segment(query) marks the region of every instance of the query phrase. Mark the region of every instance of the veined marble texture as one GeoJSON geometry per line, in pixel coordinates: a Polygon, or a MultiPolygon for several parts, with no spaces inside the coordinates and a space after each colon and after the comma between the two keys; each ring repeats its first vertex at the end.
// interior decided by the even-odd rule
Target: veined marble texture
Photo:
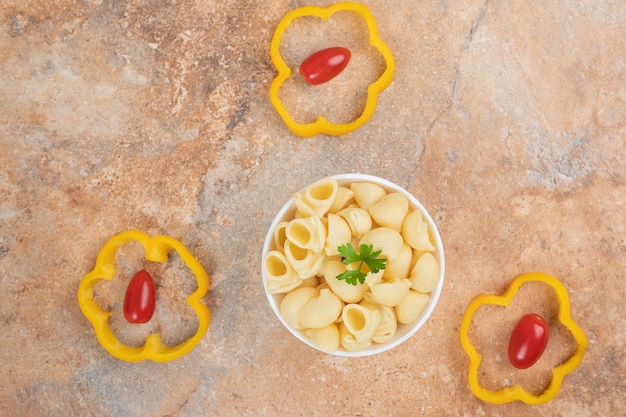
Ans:
{"type": "MultiPolygon", "coordinates": [[[[0,367],[0,416],[491,416],[618,416],[626,406],[626,304],[626,233],[626,4],[623,0],[587,1],[362,1],[376,18],[379,34],[393,53],[397,67],[392,85],[380,94],[375,114],[363,127],[342,137],[316,136],[307,140],[292,135],[269,101],[268,88],[276,73],[268,52],[275,27],[287,12],[303,5],[330,6],[326,1],[215,0],[1,0],[0,7],[0,367]],[[423,203],[440,228],[446,255],[446,282],[439,304],[425,326],[404,344],[381,355],[357,359],[341,358],[318,352],[302,344],[284,328],[270,309],[261,280],[261,246],[276,212],[291,195],[324,176],[353,172],[376,175],[405,187],[423,203]],[[193,352],[170,363],[127,363],[111,357],[99,344],[92,327],[80,311],[76,295],[81,278],[93,268],[98,251],[111,236],[128,229],[172,236],[184,243],[210,273],[211,287],[205,301],[212,313],[210,329],[193,352]],[[587,335],[589,346],[580,368],[565,377],[560,393],[550,403],[532,407],[520,402],[493,406],[473,396],[466,381],[468,360],[457,335],[465,308],[478,293],[501,294],[518,274],[541,270],[560,279],[569,291],[572,316],[587,335]]],[[[505,355],[492,352],[485,369],[485,382],[495,388],[516,382],[505,355]]],[[[361,96],[342,90],[333,106],[358,115],[361,96]]],[[[285,48],[295,57],[316,38],[294,30],[285,48]]],[[[481,325],[498,329],[515,319],[498,309],[482,316],[481,325]]],[[[532,310],[546,292],[539,290],[520,300],[520,310],[532,310]]],[[[533,387],[547,383],[545,370],[535,376],[527,370],[521,379],[533,387]]],[[[339,78],[346,86],[363,80],[344,71],[339,78]]],[[[295,96],[289,103],[314,102],[323,113],[326,103],[295,96]]],[[[363,29],[347,19],[345,34],[363,29]]],[[[476,344],[507,345],[501,338],[476,344]]],[[[563,355],[572,349],[565,338],[563,355]]]]}

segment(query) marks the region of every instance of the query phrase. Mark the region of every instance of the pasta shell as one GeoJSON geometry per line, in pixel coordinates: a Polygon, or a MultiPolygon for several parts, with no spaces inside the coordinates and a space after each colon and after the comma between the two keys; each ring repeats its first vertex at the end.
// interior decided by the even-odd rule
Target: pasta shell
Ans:
{"type": "Polygon", "coordinates": [[[284,254],[278,251],[271,251],[266,254],[263,263],[263,267],[267,280],[267,288],[269,292],[273,294],[278,293],[284,293],[292,290],[302,283],[302,279],[290,264],[284,254]]]}
{"type": "Polygon", "coordinates": [[[301,248],[310,250],[315,253],[319,253],[323,250],[326,239],[326,230],[320,219],[315,216],[311,217],[300,218],[291,220],[287,226],[285,231],[286,239],[301,248]]]}
{"type": "Polygon", "coordinates": [[[286,259],[293,268],[302,279],[308,278],[317,274],[322,265],[324,259],[323,255],[315,253],[310,250],[301,248],[287,240],[284,249],[286,259]]]}
{"type": "Polygon", "coordinates": [[[375,273],[371,272],[371,271],[367,273],[364,284],[370,287],[374,285],[382,280],[384,274],[384,270],[380,270],[379,272],[375,273]]]}
{"type": "Polygon", "coordinates": [[[312,215],[311,213],[319,217],[321,217],[330,209],[336,198],[338,186],[338,182],[330,178],[325,178],[308,186],[304,191],[297,193],[294,197],[297,209],[302,215],[312,215]]]}
{"type": "Polygon", "coordinates": [[[411,290],[402,302],[395,307],[395,310],[398,322],[405,324],[414,322],[421,314],[430,299],[429,295],[417,291],[411,290]]]}
{"type": "Polygon", "coordinates": [[[403,239],[399,232],[387,227],[379,227],[369,231],[360,239],[359,244],[372,245],[374,250],[381,250],[383,256],[392,261],[399,257],[404,245],[403,239]]]}
{"type": "Polygon", "coordinates": [[[299,218],[317,216],[317,214],[313,208],[308,205],[304,198],[304,192],[297,192],[293,197],[296,208],[295,218],[299,218]]]}
{"type": "Polygon", "coordinates": [[[400,232],[402,227],[403,222],[409,210],[409,203],[407,198],[403,194],[395,192],[385,195],[377,202],[369,207],[368,211],[374,222],[381,226],[388,227],[400,232]]]}
{"type": "Polygon", "coordinates": [[[303,280],[302,282],[298,287],[298,288],[307,287],[311,287],[315,288],[319,286],[320,284],[319,280],[317,276],[312,276],[308,278],[303,280]]]}
{"type": "Polygon", "coordinates": [[[413,252],[411,248],[408,244],[404,243],[399,255],[396,259],[392,260],[387,260],[385,269],[383,271],[383,277],[388,280],[405,278],[408,277],[411,270],[411,264],[413,256],[413,252]]]}
{"type": "Polygon", "coordinates": [[[337,189],[337,193],[335,199],[328,212],[334,214],[335,214],[339,211],[345,207],[353,200],[354,196],[354,192],[347,187],[343,186],[339,186],[337,189]]]}
{"type": "Polygon", "coordinates": [[[323,282],[324,278],[324,270],[327,263],[334,260],[336,261],[340,261],[343,259],[339,256],[325,256],[321,267],[317,274],[318,279],[319,277],[323,282]]]}
{"type": "Polygon", "coordinates": [[[342,210],[337,213],[340,216],[345,219],[349,226],[353,236],[360,238],[366,233],[371,230],[372,226],[372,221],[371,217],[367,211],[361,208],[351,207],[342,210]]]}
{"type": "Polygon", "coordinates": [[[324,271],[324,275],[325,281],[329,287],[343,302],[350,303],[355,303],[361,301],[365,292],[367,292],[368,286],[357,283],[357,285],[351,285],[344,280],[340,280],[335,277],[340,274],[346,271],[346,265],[337,260],[325,262],[324,271]]]}
{"type": "Polygon", "coordinates": [[[343,320],[341,315],[339,315],[339,316],[335,321],[335,322],[333,323],[338,324],[342,323],[343,320]]]}
{"type": "Polygon", "coordinates": [[[379,201],[386,193],[385,189],[380,185],[368,182],[353,182],[350,187],[354,193],[354,197],[360,208],[367,209],[372,205],[379,201]]]}
{"type": "Polygon", "coordinates": [[[329,178],[320,180],[308,187],[305,191],[305,199],[314,209],[319,216],[323,216],[330,208],[336,200],[337,193],[339,186],[336,180],[329,178]]]}
{"type": "Polygon", "coordinates": [[[280,304],[279,308],[282,318],[293,328],[299,330],[305,328],[298,322],[298,313],[304,306],[308,302],[313,298],[319,295],[319,293],[315,288],[307,287],[301,287],[286,294],[280,304]]]}
{"type": "Polygon", "coordinates": [[[375,301],[381,304],[388,306],[393,307],[399,304],[409,292],[412,283],[407,279],[398,279],[400,280],[384,281],[376,284],[371,287],[371,292],[375,301]]]}
{"type": "Polygon", "coordinates": [[[402,235],[405,241],[414,249],[422,251],[434,251],[435,248],[430,239],[428,223],[424,221],[422,214],[419,210],[415,210],[405,217],[402,227],[402,235]]]}
{"type": "Polygon", "coordinates": [[[328,220],[327,216],[326,216],[319,217],[320,220],[326,229],[328,226],[328,220]]]}
{"type": "Polygon", "coordinates": [[[412,271],[420,257],[426,252],[413,249],[412,252],[413,253],[412,256],[411,266],[410,270],[412,271]]]}
{"type": "Polygon", "coordinates": [[[346,326],[343,322],[339,324],[340,338],[341,346],[347,351],[351,352],[360,351],[372,345],[371,339],[363,342],[357,342],[355,336],[350,333],[346,327],[346,326]]]}
{"type": "Polygon", "coordinates": [[[290,222],[279,222],[274,230],[273,236],[275,247],[276,245],[277,250],[281,250],[284,246],[286,240],[286,236],[285,232],[286,228],[289,223],[290,222]]]}
{"type": "Polygon", "coordinates": [[[353,335],[357,343],[362,343],[370,340],[372,336],[378,327],[380,320],[380,313],[375,309],[371,310],[359,304],[347,304],[342,311],[342,321],[349,333],[353,335]]]}
{"type": "Polygon", "coordinates": [[[322,328],[316,329],[307,329],[303,332],[307,338],[321,350],[327,352],[333,352],[339,349],[340,341],[340,334],[338,326],[334,323],[322,328]]]}
{"type": "Polygon", "coordinates": [[[343,304],[339,298],[329,289],[326,288],[319,291],[319,295],[309,300],[299,312],[298,315],[298,320],[301,325],[307,328],[320,328],[328,325],[334,322],[339,316],[343,307],[343,304]]]}
{"type": "Polygon", "coordinates": [[[351,240],[352,236],[350,228],[347,222],[340,216],[333,214],[328,214],[328,228],[324,250],[327,257],[339,254],[337,248],[351,240]]]}
{"type": "MultiPolygon", "coordinates": [[[[386,343],[392,339],[395,335],[397,330],[397,321],[395,317],[391,320],[381,321],[377,329],[372,337],[372,341],[376,343],[386,343]]],[[[390,306],[386,308],[391,308],[390,306]]]]}
{"type": "Polygon", "coordinates": [[[411,289],[425,293],[433,291],[437,286],[439,280],[440,270],[439,264],[431,252],[425,252],[419,259],[411,272],[411,289]]]}
{"type": "Polygon", "coordinates": [[[378,326],[372,337],[372,341],[376,343],[385,343],[392,339],[397,330],[397,323],[396,314],[394,308],[377,303],[372,297],[371,293],[367,293],[364,298],[364,299],[360,304],[369,309],[376,309],[380,314],[380,321],[378,326]]]}

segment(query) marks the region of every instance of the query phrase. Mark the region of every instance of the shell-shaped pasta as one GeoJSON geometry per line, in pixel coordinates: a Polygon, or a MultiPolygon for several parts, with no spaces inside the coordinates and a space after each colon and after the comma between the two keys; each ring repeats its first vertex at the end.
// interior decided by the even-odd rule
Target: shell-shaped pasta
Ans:
{"type": "Polygon", "coordinates": [[[409,203],[407,198],[401,193],[394,192],[384,196],[377,202],[369,207],[368,211],[374,221],[380,226],[388,227],[400,232],[402,227],[403,222],[409,210],[409,203]]]}
{"type": "Polygon", "coordinates": [[[440,271],[440,267],[438,262],[430,252],[425,252],[418,260],[411,272],[411,288],[424,293],[432,292],[437,286],[439,279],[440,271]]]}
{"type": "Polygon", "coordinates": [[[325,280],[322,280],[318,286],[316,287],[320,292],[323,289],[330,289],[330,288],[325,280]]]}
{"type": "Polygon", "coordinates": [[[399,255],[396,259],[392,260],[387,260],[385,269],[383,271],[383,277],[388,280],[395,279],[399,279],[408,277],[411,270],[411,265],[413,256],[413,252],[411,247],[407,244],[405,242],[399,255]]]}
{"type": "Polygon", "coordinates": [[[379,227],[373,229],[368,232],[360,239],[359,244],[372,245],[374,250],[374,251],[381,250],[383,256],[392,261],[399,257],[404,245],[403,239],[399,232],[387,227],[379,227]]]}
{"type": "Polygon", "coordinates": [[[383,281],[376,284],[371,287],[371,292],[375,301],[381,304],[388,306],[393,307],[399,304],[409,292],[412,283],[407,279],[397,279],[399,280],[387,281],[383,281]]]}
{"type": "Polygon", "coordinates": [[[354,236],[353,236],[350,242],[354,249],[355,248],[359,248],[359,238],[357,238],[354,236]]]}
{"type": "Polygon", "coordinates": [[[316,276],[312,276],[310,277],[302,280],[302,282],[298,287],[298,288],[305,287],[311,287],[315,288],[319,286],[320,284],[319,278],[316,276]]]}
{"type": "Polygon", "coordinates": [[[274,250],[267,253],[263,261],[263,267],[267,280],[267,288],[270,293],[284,293],[290,291],[298,286],[302,283],[302,279],[288,261],[285,255],[278,251],[274,250]]]}
{"type": "Polygon", "coordinates": [[[370,271],[366,275],[364,284],[369,287],[370,287],[381,281],[384,275],[384,270],[380,270],[379,272],[375,273],[374,273],[370,271]]]}
{"type": "Polygon", "coordinates": [[[354,197],[360,208],[367,209],[372,205],[379,201],[386,193],[385,189],[380,185],[368,182],[353,182],[350,187],[354,193],[354,197]]]}
{"type": "Polygon", "coordinates": [[[284,221],[286,222],[282,222],[278,223],[274,231],[273,238],[274,239],[274,243],[277,249],[275,250],[280,250],[282,251],[286,240],[286,236],[285,232],[286,228],[289,223],[289,222],[284,221]]]}
{"type": "Polygon", "coordinates": [[[355,336],[350,333],[343,322],[339,324],[340,338],[340,342],[342,347],[347,351],[352,352],[359,351],[371,346],[372,342],[371,339],[363,342],[357,342],[355,336]]]}
{"type": "Polygon", "coordinates": [[[412,257],[411,266],[410,270],[412,271],[420,257],[426,252],[413,249],[412,252],[413,252],[412,257]]]}
{"type": "Polygon", "coordinates": [[[316,253],[319,253],[323,250],[326,239],[326,229],[319,217],[314,216],[310,217],[298,218],[290,221],[285,231],[286,239],[301,248],[310,250],[316,253]]]}
{"type": "Polygon", "coordinates": [[[421,314],[430,299],[430,295],[419,292],[418,291],[410,290],[410,291],[401,303],[395,307],[394,306],[398,322],[405,324],[415,321],[421,314]]]}
{"type": "Polygon", "coordinates": [[[353,335],[357,343],[363,343],[372,338],[372,336],[378,327],[380,320],[380,314],[378,310],[368,308],[358,304],[348,304],[343,308],[342,315],[342,321],[349,333],[353,335]]]}
{"type": "Polygon", "coordinates": [[[343,320],[341,315],[339,315],[339,316],[335,321],[334,323],[338,325],[341,323],[342,323],[343,320]]]}
{"type": "Polygon", "coordinates": [[[287,240],[284,247],[285,256],[288,262],[302,279],[308,278],[317,274],[322,265],[324,259],[323,255],[314,252],[310,250],[301,248],[287,240]]]}
{"type": "Polygon", "coordinates": [[[293,197],[296,208],[295,218],[309,217],[314,216],[318,216],[314,209],[308,205],[304,198],[304,192],[295,193],[293,197]]]}
{"type": "Polygon", "coordinates": [[[379,310],[380,316],[380,320],[379,325],[372,336],[372,341],[376,343],[385,343],[392,339],[396,332],[397,328],[397,323],[396,314],[394,308],[377,303],[373,298],[372,293],[367,293],[364,298],[364,299],[360,304],[367,308],[379,310]]]}
{"type": "Polygon", "coordinates": [[[322,265],[317,274],[317,277],[321,280],[319,281],[324,281],[324,270],[327,263],[334,260],[340,261],[343,259],[339,256],[328,256],[324,257],[322,265]]]}
{"type": "Polygon", "coordinates": [[[304,215],[307,213],[313,213],[317,216],[322,217],[330,208],[336,199],[338,184],[334,179],[328,178],[324,178],[312,184],[301,192],[297,193],[294,197],[297,209],[304,215]]]}
{"type": "Polygon", "coordinates": [[[343,304],[339,298],[329,289],[326,288],[319,291],[319,295],[308,301],[298,313],[298,320],[301,325],[307,328],[319,328],[324,327],[334,322],[339,316],[343,307],[343,304]]]}
{"type": "Polygon", "coordinates": [[[371,230],[372,226],[372,221],[371,217],[368,212],[364,209],[356,207],[349,207],[339,211],[337,214],[338,215],[345,219],[349,226],[353,236],[360,238],[366,233],[371,230]]]}
{"type": "Polygon", "coordinates": [[[328,214],[328,227],[324,251],[327,256],[331,256],[339,254],[337,248],[342,245],[351,240],[352,236],[350,228],[347,222],[340,216],[333,214],[328,214]]]}
{"type": "Polygon", "coordinates": [[[303,307],[313,298],[319,295],[319,291],[314,288],[308,287],[300,287],[286,294],[280,304],[279,309],[282,317],[292,328],[300,330],[304,328],[299,322],[298,318],[298,314],[303,307]]]}
{"type": "Polygon", "coordinates": [[[328,212],[329,213],[335,214],[339,211],[344,208],[353,200],[354,196],[354,192],[350,188],[343,186],[339,186],[337,189],[337,193],[335,199],[328,212]]]}
{"type": "Polygon", "coordinates": [[[392,339],[396,333],[397,329],[397,321],[394,316],[394,319],[385,321],[380,323],[376,331],[372,337],[372,341],[376,343],[386,343],[392,339]]]}
{"type": "Polygon", "coordinates": [[[422,214],[419,210],[415,210],[406,216],[402,225],[402,235],[405,241],[414,249],[422,251],[434,251],[435,248],[430,239],[428,223],[424,221],[422,214]]]}
{"type": "Polygon", "coordinates": [[[318,329],[307,329],[303,332],[307,338],[321,350],[327,352],[333,352],[339,349],[340,341],[340,334],[338,326],[334,323],[318,329]]]}
{"type": "Polygon", "coordinates": [[[368,287],[359,283],[356,285],[351,285],[344,280],[340,280],[335,277],[340,274],[346,271],[346,265],[336,259],[325,263],[324,268],[324,275],[325,281],[329,287],[343,302],[350,303],[355,303],[359,302],[367,291],[368,287]]]}

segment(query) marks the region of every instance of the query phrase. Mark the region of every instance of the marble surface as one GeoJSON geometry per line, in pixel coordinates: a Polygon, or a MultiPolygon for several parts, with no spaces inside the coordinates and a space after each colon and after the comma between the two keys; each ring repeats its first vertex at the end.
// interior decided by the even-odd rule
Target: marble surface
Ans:
{"type": "MultiPolygon", "coordinates": [[[[500,2],[485,0],[363,2],[376,17],[380,34],[393,53],[397,64],[394,82],[381,95],[374,117],[360,129],[339,138],[320,136],[304,139],[292,135],[269,102],[268,89],[275,72],[268,56],[274,27],[289,10],[308,4],[328,6],[329,2],[277,1],[3,0],[0,4],[0,314],[2,329],[0,337],[0,416],[482,416],[617,416],[626,408],[625,224],[626,220],[626,6],[622,0],[500,2]],[[273,315],[264,293],[260,273],[261,246],[271,219],[290,195],[318,178],[350,171],[382,176],[413,192],[436,219],[446,250],[446,282],[440,302],[425,327],[406,343],[382,355],[358,359],[341,358],[318,352],[297,341],[273,315]],[[212,311],[212,324],[193,352],[170,363],[125,363],[110,356],[99,344],[75,297],[80,280],[92,269],[99,250],[110,237],[129,228],[176,237],[188,247],[211,274],[211,289],[204,300],[212,311]],[[560,278],[570,293],[573,317],[588,335],[589,347],[580,368],[565,378],[560,394],[548,404],[532,407],[520,402],[493,406],[474,397],[467,384],[467,358],[459,343],[458,329],[466,306],[478,293],[502,293],[517,274],[538,269],[560,278]]],[[[502,313],[483,316],[483,325],[502,323],[502,313]]],[[[514,380],[492,375],[494,385],[514,380]]],[[[530,309],[537,294],[529,291],[526,301],[530,309]]],[[[507,365],[496,354],[494,370],[507,365]]]]}

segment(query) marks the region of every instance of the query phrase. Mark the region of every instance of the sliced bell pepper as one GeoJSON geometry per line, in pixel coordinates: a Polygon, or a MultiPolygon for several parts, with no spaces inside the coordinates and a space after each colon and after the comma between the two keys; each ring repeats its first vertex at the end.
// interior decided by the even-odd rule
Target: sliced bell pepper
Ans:
{"type": "Polygon", "coordinates": [[[321,133],[333,136],[339,136],[350,132],[358,128],[371,118],[376,108],[379,93],[388,87],[392,82],[395,70],[395,61],[387,45],[379,38],[376,22],[372,14],[364,5],[350,2],[340,2],[325,8],[314,6],[306,6],[295,9],[285,15],[276,28],[270,47],[270,54],[272,62],[279,73],[273,80],[270,86],[270,100],[283,120],[294,134],[301,137],[311,137],[321,133]],[[327,20],[335,13],[340,11],[349,11],[357,13],[365,20],[369,33],[369,44],[380,52],[386,63],[386,67],[382,75],[374,82],[368,86],[365,108],[359,117],[350,123],[342,124],[329,123],[322,115],[314,123],[301,124],[296,122],[285,107],[278,95],[279,90],[284,83],[291,75],[292,71],[284,61],[279,50],[282,37],[293,22],[299,18],[310,16],[318,17],[327,20]]]}
{"type": "Polygon", "coordinates": [[[469,357],[469,384],[472,391],[477,397],[484,401],[495,404],[500,404],[519,400],[529,404],[543,404],[554,398],[559,391],[564,376],[577,368],[582,360],[588,344],[585,334],[572,319],[570,315],[570,303],[566,288],[560,281],[549,275],[539,272],[524,273],[517,277],[502,296],[482,294],[473,299],[465,312],[460,329],[460,337],[462,346],[469,357]],[[545,391],[538,395],[534,395],[525,390],[519,385],[514,385],[495,391],[487,390],[479,384],[478,371],[482,357],[469,340],[469,331],[473,315],[479,307],[490,304],[508,307],[516,293],[523,284],[532,281],[540,281],[550,286],[555,290],[559,306],[558,319],[571,333],[578,345],[576,350],[568,360],[553,369],[551,382],[545,391]]]}
{"type": "Polygon", "coordinates": [[[92,323],[98,339],[101,344],[112,356],[128,362],[135,362],[147,359],[159,362],[171,361],[184,355],[193,349],[205,334],[210,322],[210,311],[201,301],[209,288],[209,278],[204,268],[180,242],[170,236],[158,236],[151,238],[142,232],[131,230],[119,234],[110,239],[102,248],[97,258],[95,268],[86,275],[80,283],[78,291],[78,301],[81,309],[86,318],[92,323]],[[94,288],[97,283],[103,280],[112,280],[116,275],[115,252],[130,241],[138,241],[144,247],[146,260],[161,263],[167,262],[170,251],[174,250],[193,273],[197,281],[197,289],[187,297],[187,302],[193,309],[197,315],[199,321],[196,333],[185,341],[175,346],[164,345],[159,334],[155,333],[148,336],[143,347],[129,347],[122,343],[115,335],[109,326],[109,318],[112,313],[102,309],[94,299],[94,288]]]}

